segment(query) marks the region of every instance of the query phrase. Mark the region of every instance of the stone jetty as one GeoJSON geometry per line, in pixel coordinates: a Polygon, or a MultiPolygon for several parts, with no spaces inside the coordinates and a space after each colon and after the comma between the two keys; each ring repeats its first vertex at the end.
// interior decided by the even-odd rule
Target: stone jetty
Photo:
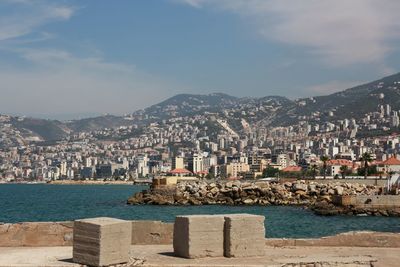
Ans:
{"type": "Polygon", "coordinates": [[[298,180],[291,182],[253,182],[229,181],[213,182],[209,183],[204,181],[192,182],[181,182],[174,186],[156,187],[137,193],[128,200],[128,204],[179,205],[260,205],[264,206],[273,205],[288,205],[308,207],[320,215],[334,215],[341,214],[356,215],[360,214],[390,216],[400,216],[400,209],[391,207],[387,209],[380,209],[364,207],[345,206],[337,205],[337,198],[341,196],[372,196],[380,194],[381,188],[373,185],[367,185],[359,183],[346,183],[338,181],[324,182],[298,180]]]}

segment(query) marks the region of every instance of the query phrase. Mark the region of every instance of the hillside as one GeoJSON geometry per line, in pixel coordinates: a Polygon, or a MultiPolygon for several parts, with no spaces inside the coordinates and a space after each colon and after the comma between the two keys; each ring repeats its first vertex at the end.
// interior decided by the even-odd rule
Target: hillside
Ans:
{"type": "Polygon", "coordinates": [[[329,95],[306,98],[296,100],[296,105],[287,107],[279,117],[279,120],[275,120],[272,125],[288,125],[298,120],[302,116],[309,116],[315,113],[321,113],[321,119],[329,121],[330,120],[349,118],[359,118],[367,113],[377,111],[379,105],[390,104],[394,110],[400,110],[400,73],[399,73],[365,84],[342,91],[334,93],[329,95]],[[330,111],[333,115],[329,116],[330,111]]]}
{"type": "Polygon", "coordinates": [[[149,117],[164,119],[165,118],[175,117],[186,116],[207,112],[213,113],[214,112],[220,112],[222,109],[231,107],[239,103],[239,98],[234,97],[226,94],[218,93],[213,94],[205,95],[184,94],[180,94],[172,97],[158,104],[149,107],[144,110],[144,113],[149,117]]]}
{"type": "Polygon", "coordinates": [[[348,118],[359,118],[367,113],[377,111],[380,104],[390,104],[393,110],[400,110],[400,73],[398,73],[378,80],[329,95],[298,99],[293,101],[281,96],[269,96],[258,98],[240,98],[220,93],[206,95],[180,94],[145,109],[134,112],[129,118],[118,116],[108,115],[92,118],[62,122],[54,120],[45,120],[41,119],[12,117],[10,124],[22,133],[43,140],[59,140],[73,132],[98,130],[106,128],[113,128],[135,124],[144,126],[150,122],[155,122],[170,118],[213,113],[227,120],[236,130],[242,130],[243,119],[253,127],[284,126],[294,124],[301,120],[311,120],[313,114],[319,114],[319,120],[326,121],[348,118]]]}
{"type": "Polygon", "coordinates": [[[12,125],[21,132],[28,134],[31,136],[35,136],[43,140],[50,141],[59,140],[68,135],[71,131],[65,124],[59,121],[55,120],[50,120],[30,118],[20,118],[12,117],[10,121],[11,125],[12,125]]]}
{"type": "Polygon", "coordinates": [[[70,130],[75,132],[86,131],[91,131],[100,130],[106,128],[114,128],[122,126],[131,125],[132,123],[133,122],[127,120],[120,116],[109,115],[106,115],[97,117],[91,118],[89,118],[67,122],[65,124],[70,130]]]}

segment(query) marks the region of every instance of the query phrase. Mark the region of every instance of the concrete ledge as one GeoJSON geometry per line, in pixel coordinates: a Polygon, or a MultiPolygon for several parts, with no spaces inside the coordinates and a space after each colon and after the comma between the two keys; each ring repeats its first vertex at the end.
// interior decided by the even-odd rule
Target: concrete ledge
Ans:
{"type": "Polygon", "coordinates": [[[400,247],[400,233],[389,233],[375,232],[363,231],[361,232],[349,232],[340,234],[333,236],[311,239],[266,239],[265,243],[267,246],[282,247],[293,246],[330,247],[367,247],[398,248],[400,247]]]}
{"type": "Polygon", "coordinates": [[[372,208],[381,209],[400,208],[400,195],[373,195],[371,196],[357,195],[355,196],[334,196],[333,201],[336,205],[347,206],[352,206],[362,208],[372,208]]]}
{"type": "Polygon", "coordinates": [[[0,247],[21,247],[26,246],[30,247],[57,246],[71,246],[73,237],[73,222],[24,222],[26,223],[6,224],[0,224],[0,247]]]}
{"type": "MultiPolygon", "coordinates": [[[[187,266],[197,267],[212,266],[236,267],[251,266],[266,266],[275,267],[279,266],[292,267],[303,267],[307,266],[316,267],[334,267],[345,267],[398,266],[400,259],[399,249],[395,248],[363,248],[341,247],[289,247],[285,248],[265,247],[265,257],[229,258],[219,257],[195,259],[188,259],[173,257],[172,254],[173,250],[171,245],[137,245],[131,247],[130,254],[130,260],[128,264],[119,266],[151,266],[156,267],[174,266],[178,267],[187,266]]],[[[82,267],[82,265],[73,263],[68,260],[72,254],[72,247],[24,248],[2,248],[0,251],[0,267],[35,267],[39,266],[56,267],[82,267]]]]}
{"type": "MultiPolygon", "coordinates": [[[[0,224],[0,247],[41,247],[64,246],[72,246],[73,232],[73,222],[31,222],[11,224],[0,224]]],[[[282,247],[287,246],[294,246],[302,244],[305,246],[343,246],[366,247],[387,247],[400,248],[400,233],[364,232],[350,232],[333,236],[311,239],[302,239],[268,238],[265,241],[268,246],[282,247]]],[[[169,223],[149,221],[132,221],[132,232],[137,232],[137,237],[132,237],[132,244],[154,245],[159,244],[172,244],[173,240],[173,223],[169,223]]]]}
{"type": "MultiPolygon", "coordinates": [[[[23,247],[64,246],[72,246],[73,238],[73,230],[74,222],[70,221],[63,222],[29,222],[10,224],[0,224],[0,247],[23,247]]],[[[173,236],[173,223],[166,223],[158,221],[132,221],[132,243],[133,245],[168,244],[172,244],[173,236]]]]}

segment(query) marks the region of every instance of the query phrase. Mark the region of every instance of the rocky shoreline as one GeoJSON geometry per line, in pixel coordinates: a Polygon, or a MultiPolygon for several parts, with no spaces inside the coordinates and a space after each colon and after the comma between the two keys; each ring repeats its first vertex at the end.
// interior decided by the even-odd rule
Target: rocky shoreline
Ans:
{"type": "Polygon", "coordinates": [[[299,181],[281,183],[277,182],[239,182],[241,181],[209,183],[203,181],[197,182],[182,182],[174,186],[152,188],[138,193],[128,199],[127,203],[134,205],[142,204],[163,205],[257,205],[266,206],[270,205],[293,206],[299,206],[309,208],[319,215],[337,215],[341,214],[352,215],[397,216],[400,216],[400,209],[394,208],[380,209],[361,207],[335,205],[334,197],[341,196],[371,196],[379,194],[380,188],[376,186],[360,184],[338,182],[322,183],[311,181],[297,180],[299,181]]]}

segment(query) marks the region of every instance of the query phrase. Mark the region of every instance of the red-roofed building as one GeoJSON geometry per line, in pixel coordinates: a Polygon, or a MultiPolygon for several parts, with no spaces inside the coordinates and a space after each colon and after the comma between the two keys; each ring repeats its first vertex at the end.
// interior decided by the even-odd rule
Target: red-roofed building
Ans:
{"type": "Polygon", "coordinates": [[[379,171],[381,171],[385,173],[398,172],[400,172],[400,160],[398,159],[394,156],[393,156],[379,164],[379,171]]]}
{"type": "Polygon", "coordinates": [[[327,165],[338,165],[342,166],[345,165],[349,167],[353,167],[353,162],[351,160],[343,159],[332,159],[327,162],[327,165]]]}
{"type": "Polygon", "coordinates": [[[181,176],[193,174],[188,170],[183,168],[184,169],[180,168],[178,169],[174,169],[168,172],[168,174],[176,176],[181,176]]]}
{"type": "Polygon", "coordinates": [[[302,170],[303,169],[299,166],[289,166],[287,167],[283,169],[282,168],[282,172],[301,172],[302,170]]]}
{"type": "Polygon", "coordinates": [[[341,166],[347,166],[347,170],[350,172],[354,172],[353,171],[356,167],[354,163],[350,160],[344,159],[332,159],[328,161],[327,160],[328,172],[331,176],[341,175],[341,166]]]}
{"type": "Polygon", "coordinates": [[[400,160],[393,156],[388,159],[384,161],[383,162],[384,165],[400,165],[400,160]]]}

